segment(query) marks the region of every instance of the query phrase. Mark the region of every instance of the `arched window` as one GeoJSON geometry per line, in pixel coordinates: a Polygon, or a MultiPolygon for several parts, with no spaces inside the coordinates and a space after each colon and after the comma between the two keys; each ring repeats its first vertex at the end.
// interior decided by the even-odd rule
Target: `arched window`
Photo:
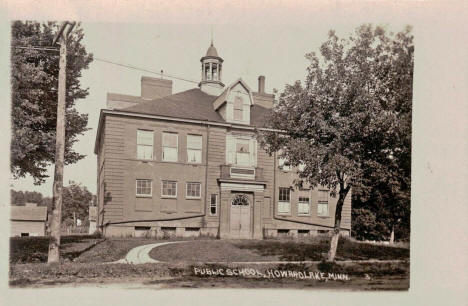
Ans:
{"type": "Polygon", "coordinates": [[[248,197],[246,195],[238,194],[240,195],[235,195],[232,200],[231,204],[235,206],[246,206],[250,205],[248,197]]]}

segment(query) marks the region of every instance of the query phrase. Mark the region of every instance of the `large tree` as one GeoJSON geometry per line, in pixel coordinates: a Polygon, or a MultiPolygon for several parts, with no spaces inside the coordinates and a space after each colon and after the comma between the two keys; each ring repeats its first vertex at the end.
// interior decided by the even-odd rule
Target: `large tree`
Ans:
{"type": "MultiPolygon", "coordinates": [[[[59,67],[59,52],[51,47],[53,38],[59,27],[57,23],[53,22],[44,23],[15,21],[12,25],[11,56],[12,102],[11,170],[15,179],[29,174],[34,178],[35,184],[42,184],[47,176],[46,171],[47,165],[54,162],[55,154],[55,145],[58,77],[59,67]]],[[[78,136],[88,130],[87,126],[88,118],[87,114],[80,114],[75,107],[77,100],[85,98],[88,94],[88,90],[81,87],[80,80],[82,69],[87,69],[93,58],[92,54],[88,54],[81,42],[84,35],[83,31],[78,24],[70,35],[68,50],[66,82],[66,127],[65,164],[71,164],[81,159],[85,156],[76,152],[72,148],[78,136]]]]}
{"type": "Polygon", "coordinates": [[[339,39],[333,30],[329,32],[328,40],[321,45],[319,55],[313,52],[305,55],[310,61],[304,86],[299,80],[285,88],[267,121],[270,128],[275,129],[262,133],[262,143],[269,153],[280,151],[282,157],[287,159],[292,166],[304,165],[303,170],[298,172],[300,179],[307,182],[313,187],[320,185],[328,187],[332,196],[338,196],[333,234],[327,259],[333,261],[335,257],[340,233],[342,206],[351,189],[364,196],[379,182],[385,184],[396,193],[403,188],[402,184],[409,184],[411,140],[411,104],[412,98],[413,48],[411,31],[409,27],[396,34],[388,33],[382,28],[369,25],[362,25],[347,39],[339,39]]]}

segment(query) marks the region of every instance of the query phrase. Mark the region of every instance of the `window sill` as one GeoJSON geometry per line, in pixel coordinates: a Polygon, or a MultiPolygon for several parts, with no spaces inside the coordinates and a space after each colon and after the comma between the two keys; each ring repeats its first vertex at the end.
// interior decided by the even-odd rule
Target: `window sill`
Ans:
{"type": "Polygon", "coordinates": [[[153,157],[153,159],[146,159],[136,158],[136,161],[145,162],[151,162],[155,161],[153,157]]]}
{"type": "Polygon", "coordinates": [[[299,214],[298,212],[298,217],[310,217],[311,216],[310,212],[309,214],[299,214]]]}
{"type": "Polygon", "coordinates": [[[279,216],[288,217],[292,216],[291,212],[278,212],[277,215],[279,216]]]}
{"type": "Polygon", "coordinates": [[[187,197],[184,199],[189,200],[201,200],[201,197],[187,197]]]}
{"type": "Polygon", "coordinates": [[[326,219],[327,218],[331,218],[331,216],[327,215],[329,216],[323,216],[317,215],[317,217],[326,219]]]}
{"type": "Polygon", "coordinates": [[[152,198],[152,195],[136,195],[136,198],[152,198]]]}
{"type": "Polygon", "coordinates": [[[177,196],[161,196],[162,199],[177,199],[177,196]]]}

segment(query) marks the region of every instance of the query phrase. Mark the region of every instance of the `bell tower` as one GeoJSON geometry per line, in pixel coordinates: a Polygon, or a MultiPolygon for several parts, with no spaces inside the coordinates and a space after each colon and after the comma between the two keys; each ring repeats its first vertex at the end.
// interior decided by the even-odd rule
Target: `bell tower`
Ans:
{"type": "Polygon", "coordinates": [[[221,82],[222,78],[222,66],[223,60],[218,54],[216,49],[213,44],[213,39],[210,46],[207,51],[205,56],[201,58],[202,70],[202,76],[201,81],[199,84],[200,89],[208,94],[213,95],[217,95],[221,94],[224,88],[224,84],[221,82]]]}

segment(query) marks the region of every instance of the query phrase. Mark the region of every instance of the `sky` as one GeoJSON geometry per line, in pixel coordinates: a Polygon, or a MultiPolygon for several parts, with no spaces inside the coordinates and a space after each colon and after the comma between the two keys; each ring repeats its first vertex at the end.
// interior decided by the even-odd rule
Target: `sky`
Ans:
{"type": "MultiPolygon", "coordinates": [[[[204,56],[210,44],[212,32],[214,44],[223,60],[223,82],[227,85],[241,77],[255,92],[258,87],[258,76],[263,74],[266,78],[265,90],[271,93],[274,88],[281,92],[286,84],[291,84],[305,77],[308,64],[305,54],[313,51],[318,52],[320,44],[326,40],[328,31],[334,29],[345,38],[361,23],[342,24],[338,23],[318,23],[313,26],[307,25],[280,25],[266,26],[262,25],[204,24],[174,24],[114,23],[94,23],[82,22],[85,37],[82,42],[86,49],[96,58],[82,74],[81,83],[83,88],[89,88],[89,95],[84,99],[77,101],[76,108],[81,113],[87,113],[89,117],[88,126],[90,130],[80,137],[73,149],[87,157],[74,164],[65,166],[64,173],[64,186],[68,185],[70,181],[80,183],[88,188],[92,193],[96,193],[96,156],[93,152],[100,110],[106,107],[106,94],[110,92],[140,96],[140,81],[142,76],[157,76],[150,73],[134,70],[100,61],[101,59],[158,72],[162,70],[168,74],[199,81],[201,76],[200,58],[204,56]]],[[[39,191],[45,196],[52,196],[53,164],[47,172],[50,176],[43,185],[35,186],[31,177],[12,181],[11,189],[27,191],[39,191]]],[[[173,93],[182,91],[198,86],[194,83],[173,79],[173,93]]],[[[395,26],[387,24],[387,28],[399,30],[403,29],[403,25],[395,26]]]]}

